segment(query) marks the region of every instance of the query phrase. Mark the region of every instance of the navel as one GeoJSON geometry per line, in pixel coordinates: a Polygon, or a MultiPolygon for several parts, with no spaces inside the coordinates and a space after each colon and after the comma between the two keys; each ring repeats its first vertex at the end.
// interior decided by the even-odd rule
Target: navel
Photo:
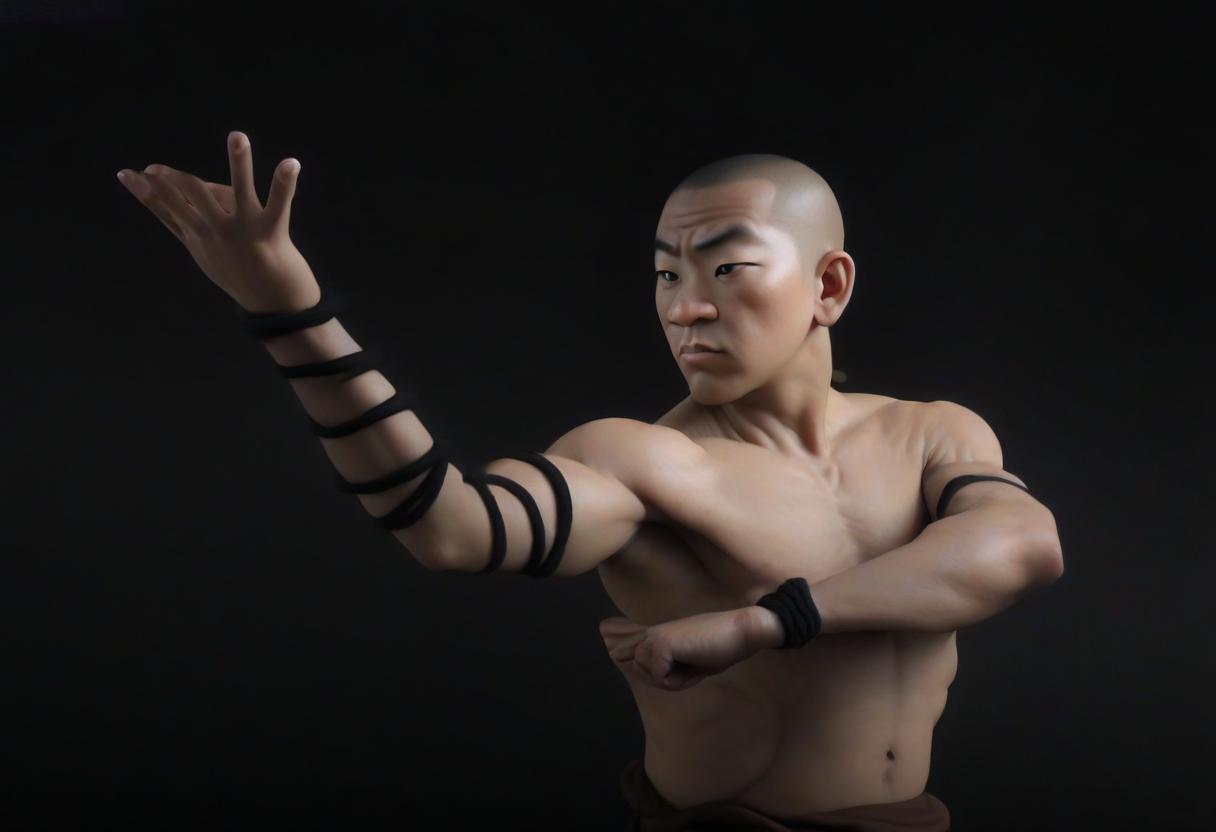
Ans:
{"type": "Polygon", "coordinates": [[[892,749],[887,749],[886,756],[888,760],[895,760],[895,755],[892,749]]]}

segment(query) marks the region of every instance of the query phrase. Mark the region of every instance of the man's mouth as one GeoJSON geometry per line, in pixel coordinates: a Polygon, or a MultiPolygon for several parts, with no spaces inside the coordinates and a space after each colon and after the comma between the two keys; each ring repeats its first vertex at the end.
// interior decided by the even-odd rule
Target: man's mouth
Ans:
{"type": "Polygon", "coordinates": [[[700,363],[713,360],[724,353],[719,350],[712,350],[701,348],[693,348],[682,351],[678,359],[687,363],[700,363]]]}

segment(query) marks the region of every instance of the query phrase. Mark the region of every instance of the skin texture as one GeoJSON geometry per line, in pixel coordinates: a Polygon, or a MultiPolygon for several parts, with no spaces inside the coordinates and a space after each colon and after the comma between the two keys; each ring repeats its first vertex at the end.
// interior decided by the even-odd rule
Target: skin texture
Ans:
{"type": "Polygon", "coordinates": [[[255,191],[251,142],[244,133],[234,131],[228,135],[227,146],[232,185],[213,183],[163,164],[150,164],[141,172],[123,168],[117,175],[120,182],[184,245],[206,276],[243,308],[252,313],[298,311],[313,305],[320,299],[320,289],[309,266],[289,238],[291,207],[300,166],[297,160],[285,159],[277,169],[264,207],[255,191]]]}
{"type": "Polygon", "coordinates": [[[823,457],[829,449],[828,430],[840,404],[840,395],[829,386],[832,360],[828,329],[843,313],[853,290],[855,267],[852,257],[839,246],[842,234],[835,198],[817,176],[802,175],[783,191],[765,178],[746,178],[705,187],[680,187],[666,200],[655,238],[675,245],[680,256],[656,250],[656,309],[670,348],[688,382],[691,398],[750,441],[760,441],[813,457],[823,457]],[[695,244],[736,223],[750,227],[760,238],[759,242],[735,241],[698,252],[695,244]],[[680,345],[699,340],[724,350],[719,359],[695,364],[680,358],[680,345]],[[799,223],[773,211],[792,204],[809,212],[799,223]],[[796,236],[786,229],[791,226],[803,229],[796,236]]]}
{"type": "MultiPolygon", "coordinates": [[[[979,482],[958,490],[944,518],[927,522],[948,479],[968,472],[1005,476],[1000,443],[978,414],[950,402],[903,401],[882,395],[834,390],[829,331],[847,307],[856,278],[835,199],[819,175],[794,160],[754,154],[718,162],[687,177],[664,204],[655,234],[670,250],[656,251],[655,304],[670,350],[688,384],[689,395],[655,422],[600,418],[569,430],[544,452],[568,484],[574,514],[557,578],[596,571],[621,615],[600,624],[604,643],[634,697],[646,733],[645,770],[662,796],[677,807],[730,798],[778,818],[909,799],[926,786],[932,735],[956,669],[955,630],[997,614],[1026,592],[1059,578],[1063,562],[1052,513],[1025,492],[1004,483],[979,482]],[[777,650],[781,632],[777,618],[754,602],[792,576],[806,577],[823,618],[823,633],[797,650],[777,650]],[[733,226],[748,226],[758,238],[696,248],[733,226]],[[722,351],[690,362],[679,347],[696,339],[722,351]]],[[[265,207],[256,199],[249,137],[233,131],[228,148],[234,185],[212,184],[164,165],[125,174],[129,190],[187,249],[208,278],[251,312],[294,312],[316,304],[321,289],[286,233],[296,172],[280,165],[265,207]]],[[[420,522],[392,533],[410,555],[431,570],[477,572],[487,563],[492,528],[482,499],[451,464],[439,496],[420,522]]],[[[350,481],[377,479],[417,459],[435,441],[413,411],[401,411],[347,437],[320,440],[336,471],[350,481]]],[[[397,393],[375,369],[350,378],[298,378],[290,381],[310,417],[327,426],[353,419],[397,393]]],[[[336,319],[264,342],[279,366],[328,361],[361,349],[336,319]]],[[[522,570],[532,548],[532,524],[513,493],[493,484],[488,490],[501,509],[507,544],[501,572],[522,570]]],[[[483,466],[526,487],[540,512],[548,553],[557,527],[556,498],[541,470],[505,457],[483,466]]],[[[358,498],[370,514],[380,518],[409,497],[423,476],[358,498]]]]}
{"type": "Polygon", "coordinates": [[[975,414],[947,403],[910,402],[833,390],[829,328],[841,318],[853,290],[856,265],[844,249],[839,207],[823,179],[798,162],[743,162],[729,176],[678,187],[664,205],[656,233],[656,310],[690,395],[656,424],[678,430],[704,450],[709,474],[687,488],[675,477],[654,488],[651,517],[660,516],[599,569],[607,591],[626,614],[601,623],[605,644],[636,698],[647,732],[646,770],[661,793],[678,808],[730,797],[779,817],[913,798],[927,782],[931,735],[957,664],[954,627],[987,618],[1060,574],[1052,557],[1054,526],[1043,506],[1010,486],[977,482],[950,503],[953,523],[916,537],[947,478],[963,473],[996,473],[1021,482],[1002,468],[999,444],[975,414]],[[822,635],[799,650],[773,651],[783,636],[778,618],[753,602],[793,574],[807,577],[825,623],[822,635]],[[753,229],[759,241],[736,241],[699,252],[695,245],[739,223],[753,229]],[[696,363],[680,359],[680,346],[693,340],[724,352],[696,363]]]}
{"type": "Polygon", "coordinates": [[[791,454],[742,440],[690,396],[650,427],[676,430],[704,452],[704,466],[635,481],[651,519],[597,570],[621,616],[602,622],[601,633],[636,702],[646,735],[645,768],[660,794],[680,808],[720,799],[737,800],[769,815],[787,818],[859,805],[907,800],[923,791],[928,779],[933,727],[942,713],[957,666],[956,630],[990,617],[1052,578],[1046,541],[1049,513],[1018,488],[984,481],[959,490],[945,519],[928,525],[928,511],[947,478],[962,473],[1006,473],[990,442],[954,428],[947,403],[903,401],[870,394],[846,393],[827,459],[791,454]],[[791,576],[806,577],[825,622],[824,633],[797,650],[775,650],[777,629],[754,628],[755,601],[791,576]]]}
{"type": "MultiPolygon", "coordinates": [[[[823,425],[829,409],[841,407],[827,381],[832,375],[828,328],[841,316],[851,294],[855,265],[843,248],[844,230],[840,208],[827,182],[816,172],[794,160],[751,153],[707,166],[682,180],[663,208],[656,235],[656,308],[670,348],[689,385],[691,399],[717,418],[759,435],[766,427],[781,432],[778,437],[812,458],[826,449],[823,425]],[[715,348],[721,357],[697,364],[681,358],[681,347],[691,341],[715,348]],[[698,245],[733,226],[744,226],[757,238],[728,240],[701,250],[698,245]],[[744,260],[723,264],[723,250],[744,260]],[[721,304],[732,304],[732,315],[721,316],[721,304]],[[719,371],[729,358],[733,372],[719,371]],[[747,270],[750,281],[738,277],[747,270]]],[[[772,638],[779,643],[781,630],[762,616],[746,622],[729,612],[711,613],[649,629],[621,618],[607,620],[600,628],[613,658],[623,662],[623,671],[670,690],[681,690],[752,655],[772,638]],[[680,670],[672,653],[677,644],[683,648],[680,670]]]]}

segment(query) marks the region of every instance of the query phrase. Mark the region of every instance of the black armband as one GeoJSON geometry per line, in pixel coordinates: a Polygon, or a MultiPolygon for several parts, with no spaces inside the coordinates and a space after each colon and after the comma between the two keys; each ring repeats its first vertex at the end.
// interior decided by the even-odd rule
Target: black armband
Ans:
{"type": "MultiPolygon", "coordinates": [[[[503,476],[486,473],[483,467],[461,477],[480,494],[491,520],[492,541],[489,565],[480,573],[496,572],[506,555],[505,525],[498,505],[488,488],[491,483],[505,488],[523,503],[534,536],[529,561],[521,573],[538,578],[552,575],[561,561],[572,524],[572,501],[569,488],[559,469],[541,453],[528,452],[510,457],[530,463],[541,470],[555,493],[557,512],[557,527],[553,546],[547,560],[544,556],[544,521],[531,494],[517,482],[503,476]]],[[[445,445],[434,439],[432,447],[418,459],[374,480],[359,483],[348,481],[335,471],[335,485],[340,492],[359,494],[378,493],[427,473],[425,479],[394,509],[382,516],[372,518],[380,527],[390,530],[406,528],[417,522],[435,502],[444,484],[448,466],[451,462],[445,445]]],[[[345,307],[345,303],[328,289],[316,306],[294,313],[249,313],[237,304],[237,316],[245,331],[261,340],[324,324],[345,307]]],[[[327,361],[288,366],[276,365],[284,377],[291,378],[344,375],[343,382],[376,368],[378,352],[364,350],[327,361]]],[[[346,422],[330,426],[323,425],[308,416],[313,434],[330,439],[347,436],[401,411],[415,410],[415,396],[398,392],[389,399],[346,422]]]]}
{"type": "Polygon", "coordinates": [[[1016,486],[1029,494],[1028,488],[1014,481],[991,475],[966,474],[958,476],[949,481],[942,492],[937,506],[936,515],[930,522],[940,520],[950,500],[957,491],[963,487],[974,482],[991,480],[1002,482],[1016,486]]]}

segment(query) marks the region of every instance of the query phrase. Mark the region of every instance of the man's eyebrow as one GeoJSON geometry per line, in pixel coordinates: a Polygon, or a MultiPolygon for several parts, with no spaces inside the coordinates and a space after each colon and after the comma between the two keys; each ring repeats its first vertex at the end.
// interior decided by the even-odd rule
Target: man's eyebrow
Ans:
{"type": "MultiPolygon", "coordinates": [[[[693,246],[694,251],[702,251],[711,247],[736,239],[741,239],[756,242],[763,242],[762,238],[749,227],[742,225],[734,225],[714,236],[698,243],[693,246]]],[[[678,249],[674,246],[661,239],[655,238],[655,250],[678,256],[678,249]]]]}

